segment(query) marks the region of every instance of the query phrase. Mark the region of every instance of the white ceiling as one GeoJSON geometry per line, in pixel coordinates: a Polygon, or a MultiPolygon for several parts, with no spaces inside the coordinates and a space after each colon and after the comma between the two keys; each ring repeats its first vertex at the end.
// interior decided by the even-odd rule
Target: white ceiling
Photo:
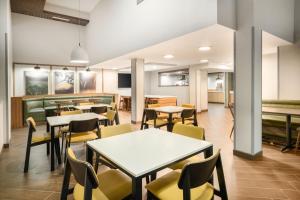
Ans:
{"type": "MultiPolygon", "coordinates": [[[[46,0],[46,3],[53,4],[51,5],[59,6],[65,8],[74,10],[78,10],[78,6],[79,0],[46,0]]],[[[83,12],[90,13],[100,1],[101,0],[81,0],[80,3],[80,10],[83,12]]]]}
{"type": "MultiPolygon", "coordinates": [[[[206,65],[207,69],[226,71],[233,71],[233,57],[234,31],[225,27],[219,25],[216,25],[167,41],[150,47],[133,52],[111,60],[103,62],[91,67],[94,67],[108,69],[124,69],[129,67],[131,58],[143,58],[146,64],[145,71],[152,71],[172,68],[180,66],[199,65],[201,60],[206,60],[210,61],[206,65]],[[212,47],[210,51],[203,52],[197,49],[202,46],[207,46],[212,47]],[[174,55],[174,59],[165,59],[163,55],[170,54],[174,55]]],[[[264,32],[263,35],[263,52],[264,54],[277,52],[276,51],[277,46],[290,44],[286,42],[286,41],[264,32]]]]}

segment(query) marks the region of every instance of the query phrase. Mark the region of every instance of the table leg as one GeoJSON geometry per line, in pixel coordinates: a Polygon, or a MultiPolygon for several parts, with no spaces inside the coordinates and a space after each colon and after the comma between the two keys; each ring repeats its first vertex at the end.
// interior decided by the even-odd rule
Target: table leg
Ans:
{"type": "Polygon", "coordinates": [[[286,136],[287,142],[285,147],[283,147],[281,151],[283,152],[284,151],[288,149],[292,148],[292,137],[291,122],[291,115],[287,115],[286,118],[286,136]]]}
{"type": "Polygon", "coordinates": [[[50,154],[51,160],[51,171],[54,171],[55,165],[55,160],[54,156],[55,156],[54,150],[55,140],[54,142],[55,138],[55,127],[51,127],[51,151],[50,149],[51,153],[50,151],[51,156],[50,154]]]}
{"type": "Polygon", "coordinates": [[[173,122],[172,113],[169,113],[168,121],[167,130],[167,131],[172,132],[173,124],[172,125],[173,122]]]}
{"type": "Polygon", "coordinates": [[[86,147],[86,161],[90,163],[92,166],[93,164],[93,150],[87,146],[86,147]]]}
{"type": "Polygon", "coordinates": [[[142,200],[142,178],[138,177],[139,178],[132,178],[132,196],[133,198],[131,199],[138,200],[142,200]]]}
{"type": "Polygon", "coordinates": [[[116,112],[115,121],[116,125],[119,125],[120,124],[120,120],[119,117],[118,108],[116,108],[116,112]]]}

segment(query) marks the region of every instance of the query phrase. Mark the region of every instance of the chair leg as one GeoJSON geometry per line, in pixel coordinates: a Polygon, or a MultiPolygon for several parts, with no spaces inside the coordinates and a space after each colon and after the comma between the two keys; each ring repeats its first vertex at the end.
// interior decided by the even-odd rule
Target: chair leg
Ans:
{"type": "Polygon", "coordinates": [[[56,154],[58,161],[59,164],[63,163],[62,162],[61,158],[60,149],[59,139],[58,138],[55,142],[55,148],[56,154]]]}
{"type": "Polygon", "coordinates": [[[62,133],[61,137],[62,135],[61,140],[61,155],[63,155],[64,146],[64,142],[65,136],[64,138],[65,134],[66,133],[62,133]]]}
{"type": "Polygon", "coordinates": [[[30,153],[31,147],[28,143],[26,150],[25,162],[24,169],[24,173],[27,173],[28,171],[29,165],[30,153]]]}
{"type": "Polygon", "coordinates": [[[46,147],[47,149],[47,156],[49,156],[50,152],[50,143],[48,142],[46,147]]]}
{"type": "Polygon", "coordinates": [[[234,126],[233,126],[230,134],[230,138],[231,138],[234,130],[234,126]]]}
{"type": "Polygon", "coordinates": [[[300,145],[300,132],[299,130],[297,138],[295,151],[298,151],[298,149],[300,145]]]}
{"type": "Polygon", "coordinates": [[[98,154],[96,154],[96,161],[94,169],[97,174],[98,170],[100,159],[98,154]]]}

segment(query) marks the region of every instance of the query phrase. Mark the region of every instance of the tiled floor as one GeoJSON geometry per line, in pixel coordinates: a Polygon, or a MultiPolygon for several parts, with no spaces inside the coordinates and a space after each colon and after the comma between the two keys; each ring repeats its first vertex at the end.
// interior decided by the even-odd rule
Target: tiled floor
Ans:
{"type": "MultiPolygon", "coordinates": [[[[206,139],[212,142],[216,148],[222,148],[222,153],[223,165],[225,173],[228,193],[231,200],[250,200],[258,199],[262,200],[281,199],[300,200],[300,152],[296,153],[294,151],[287,153],[281,153],[278,148],[265,145],[263,147],[263,157],[257,161],[251,161],[242,159],[232,155],[233,143],[229,136],[232,125],[232,119],[228,109],[224,109],[222,105],[211,104],[208,111],[198,115],[199,125],[205,128],[206,132],[206,139]]],[[[11,144],[9,149],[4,149],[0,157],[0,199],[7,199],[42,200],[59,199],[59,193],[61,188],[62,176],[62,167],[51,173],[49,169],[49,159],[46,155],[46,145],[33,148],[30,161],[30,167],[28,175],[23,173],[23,165],[25,153],[25,143],[27,136],[27,129],[13,130],[11,144]]],[[[130,114],[121,112],[121,123],[125,123],[130,122],[130,114]]],[[[77,154],[84,158],[83,145],[74,146],[77,154]]],[[[45,126],[40,126],[39,129],[44,130],[45,126]]],[[[165,174],[166,170],[160,173],[165,174]]]]}

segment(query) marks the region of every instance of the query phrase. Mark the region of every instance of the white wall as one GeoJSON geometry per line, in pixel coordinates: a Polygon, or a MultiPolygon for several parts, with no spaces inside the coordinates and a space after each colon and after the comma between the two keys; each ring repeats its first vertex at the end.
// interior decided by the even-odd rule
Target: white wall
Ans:
{"type": "Polygon", "coordinates": [[[115,70],[105,70],[107,69],[103,70],[103,92],[106,93],[118,93],[118,72],[115,70]]]}
{"type": "MultiPolygon", "coordinates": [[[[13,46],[14,62],[29,63],[51,64],[64,65],[70,65],[70,55],[72,50],[78,43],[78,31],[79,27],[75,25],[62,22],[35,17],[20,14],[12,13],[12,29],[14,41],[13,46]]],[[[81,43],[84,48],[85,46],[85,27],[80,26],[81,32],[81,43]]]]}
{"type": "Polygon", "coordinates": [[[87,45],[92,64],[100,63],[102,61],[117,57],[129,52],[147,47],[169,39],[183,35],[217,23],[217,0],[189,0],[189,2],[178,0],[147,0],[137,6],[136,0],[102,0],[95,8],[90,15],[90,22],[87,27],[87,45]]]}
{"type": "Polygon", "coordinates": [[[279,75],[280,73],[279,80],[279,98],[282,99],[295,100],[299,100],[300,98],[300,88],[299,90],[300,80],[299,76],[300,74],[300,47],[296,45],[290,45],[286,46],[283,46],[279,48],[279,75]]]}
{"type": "Polygon", "coordinates": [[[10,104],[10,94],[11,82],[12,56],[12,46],[11,25],[11,21],[10,0],[1,0],[0,3],[0,153],[4,144],[8,144],[10,140],[11,135],[10,124],[10,113],[11,113],[9,109],[11,105],[10,104]],[[7,43],[5,40],[5,34],[7,34],[7,43]]]}
{"type": "Polygon", "coordinates": [[[271,54],[263,55],[262,60],[262,99],[265,100],[270,100],[274,99],[274,100],[278,99],[278,60],[277,53],[273,53],[275,54],[271,54]]]}
{"type": "Polygon", "coordinates": [[[261,28],[261,29],[270,33],[291,42],[295,41],[294,40],[294,12],[295,0],[253,0],[254,4],[254,24],[257,28],[261,28]]]}
{"type": "Polygon", "coordinates": [[[300,1],[298,0],[296,0],[295,3],[295,40],[298,42],[300,42],[300,1]]]}
{"type": "Polygon", "coordinates": [[[151,74],[150,78],[151,82],[145,83],[150,85],[150,93],[147,94],[154,95],[165,95],[176,96],[178,105],[185,103],[189,103],[190,102],[189,95],[189,86],[178,86],[174,87],[170,86],[166,87],[159,87],[159,85],[158,72],[161,72],[159,71],[152,71],[151,74]]]}

